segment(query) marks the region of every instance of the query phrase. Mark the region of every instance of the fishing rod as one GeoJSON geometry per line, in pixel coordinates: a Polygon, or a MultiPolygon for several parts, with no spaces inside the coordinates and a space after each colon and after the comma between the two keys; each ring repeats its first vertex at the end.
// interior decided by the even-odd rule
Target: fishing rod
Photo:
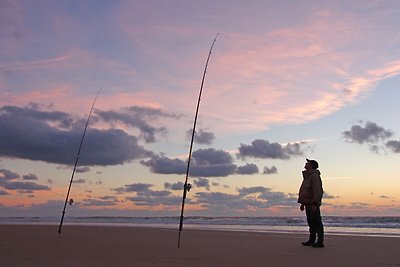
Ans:
{"type": "Polygon", "coordinates": [[[68,200],[73,180],[76,169],[80,155],[81,150],[86,132],[89,122],[94,106],[99,94],[102,89],[100,89],[97,93],[94,100],[88,116],[79,147],[75,162],[75,163],[67,192],[61,219],[60,224],[58,230],[59,235],[61,235],[61,230],[65,214],[65,212],[67,204],[73,205],[73,199],[68,200]]]}
{"type": "Polygon", "coordinates": [[[183,226],[183,218],[184,208],[187,192],[189,192],[192,186],[191,185],[188,181],[190,166],[192,151],[194,139],[195,131],[197,120],[199,109],[203,87],[207,70],[208,64],[212,51],[214,45],[216,41],[219,34],[218,32],[217,34],[213,41],[210,49],[208,55],[204,70],[198,98],[196,110],[195,114],[193,127],[188,158],[186,173],[185,181],[183,189],[182,205],[181,209],[180,220],[179,228],[178,241],[178,249],[180,246],[180,239],[181,233],[183,226]]]}

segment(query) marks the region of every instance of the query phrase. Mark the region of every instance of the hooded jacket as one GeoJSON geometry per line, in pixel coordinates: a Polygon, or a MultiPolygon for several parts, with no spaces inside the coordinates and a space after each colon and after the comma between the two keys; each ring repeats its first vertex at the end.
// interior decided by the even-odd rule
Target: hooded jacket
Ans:
{"type": "Polygon", "coordinates": [[[302,172],[303,176],[303,181],[300,188],[299,192],[298,203],[300,203],[306,205],[316,205],[320,206],[323,194],[322,181],[320,176],[321,174],[319,170],[311,170],[309,171],[304,171],[302,172]]]}

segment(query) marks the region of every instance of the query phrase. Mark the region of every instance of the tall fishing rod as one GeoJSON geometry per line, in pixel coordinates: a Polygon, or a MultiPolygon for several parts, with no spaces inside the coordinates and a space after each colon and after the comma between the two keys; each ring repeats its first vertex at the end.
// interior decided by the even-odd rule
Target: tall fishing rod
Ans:
{"type": "Polygon", "coordinates": [[[60,224],[58,230],[59,235],[61,235],[61,230],[65,214],[67,203],[71,205],[72,205],[73,201],[73,199],[68,200],[73,180],[76,169],[80,155],[81,150],[86,132],[89,122],[94,106],[99,94],[102,89],[100,89],[97,93],[95,97],[88,116],[79,147],[75,162],[75,163],[67,192],[61,219],[60,224]]]}
{"type": "Polygon", "coordinates": [[[183,189],[182,205],[181,209],[180,220],[179,228],[178,241],[178,249],[180,246],[180,239],[181,233],[183,226],[183,221],[184,215],[183,217],[185,201],[187,193],[191,190],[191,185],[188,181],[190,166],[192,151],[194,139],[197,120],[199,109],[201,98],[203,87],[207,70],[208,64],[212,51],[214,45],[216,41],[219,34],[218,32],[217,34],[213,41],[210,49],[208,55],[206,63],[204,70],[198,98],[196,110],[195,114],[193,127],[188,158],[186,173],[185,181],[183,189]]]}

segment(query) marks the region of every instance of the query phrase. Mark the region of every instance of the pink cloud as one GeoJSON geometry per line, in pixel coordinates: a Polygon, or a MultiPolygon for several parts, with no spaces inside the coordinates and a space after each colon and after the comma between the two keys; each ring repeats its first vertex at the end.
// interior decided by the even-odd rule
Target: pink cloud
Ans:
{"type": "MultiPolygon", "coordinates": [[[[332,5],[319,9],[296,25],[280,27],[243,31],[225,27],[214,48],[207,74],[200,113],[205,125],[217,131],[255,131],[264,129],[274,123],[300,123],[327,115],[347,105],[364,99],[379,81],[399,73],[399,63],[385,53],[368,46],[368,39],[378,42],[379,31],[367,31],[376,19],[366,21],[348,11],[338,11],[332,5]],[[369,56],[373,52],[381,55],[371,60],[369,56]],[[370,60],[368,67],[363,63],[370,60]]],[[[104,90],[97,104],[98,108],[109,109],[135,105],[156,107],[180,114],[184,114],[191,118],[195,107],[203,69],[208,50],[215,33],[209,25],[197,23],[186,25],[166,15],[162,11],[146,4],[129,3],[115,11],[117,25],[110,27],[126,37],[126,45],[132,47],[132,53],[140,54],[141,64],[137,63],[134,55],[131,60],[123,61],[85,50],[73,47],[55,57],[15,63],[8,66],[30,73],[32,87],[24,93],[6,93],[4,98],[21,103],[28,100],[42,102],[49,101],[62,108],[85,112],[98,88],[104,85],[104,90]],[[132,10],[139,12],[146,10],[159,16],[152,20],[149,15],[132,16],[132,10]],[[56,76],[63,72],[69,75],[50,82],[48,77],[56,76]],[[39,69],[44,72],[36,74],[39,69]]],[[[62,30],[65,25],[76,26],[73,21],[64,15],[55,20],[55,29],[62,30]]],[[[215,24],[224,25],[217,17],[211,16],[215,24]]],[[[0,84],[4,88],[8,87],[4,80],[0,84]]],[[[84,27],[78,35],[88,30],[84,27]]]]}
{"type": "Polygon", "coordinates": [[[33,61],[29,61],[21,62],[10,63],[6,65],[0,66],[4,69],[9,70],[22,70],[31,68],[47,66],[48,67],[52,67],[57,64],[68,60],[70,56],[66,55],[60,55],[60,56],[52,58],[41,59],[33,61]]]}

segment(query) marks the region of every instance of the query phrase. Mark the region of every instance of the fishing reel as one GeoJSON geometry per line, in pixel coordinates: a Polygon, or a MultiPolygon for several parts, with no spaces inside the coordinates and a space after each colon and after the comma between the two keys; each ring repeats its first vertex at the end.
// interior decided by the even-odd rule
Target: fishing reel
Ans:
{"type": "Polygon", "coordinates": [[[71,197],[68,201],[68,204],[71,205],[72,205],[74,201],[71,197]]]}
{"type": "Polygon", "coordinates": [[[184,188],[188,193],[192,187],[193,186],[189,183],[188,183],[184,185],[184,188]]]}

